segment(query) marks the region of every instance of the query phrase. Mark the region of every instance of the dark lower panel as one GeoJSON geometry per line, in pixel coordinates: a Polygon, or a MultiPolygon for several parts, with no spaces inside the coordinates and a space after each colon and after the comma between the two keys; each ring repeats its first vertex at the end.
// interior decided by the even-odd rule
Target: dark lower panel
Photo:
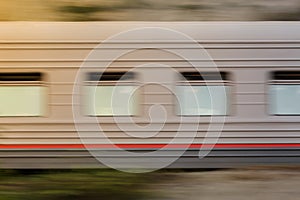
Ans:
{"type": "MultiPolygon", "coordinates": [[[[164,151],[155,157],[151,156],[146,157],[142,156],[127,157],[121,156],[115,152],[108,151],[98,153],[108,161],[115,166],[120,166],[127,168],[137,168],[147,166],[151,168],[156,168],[158,163],[165,165],[169,164],[169,160],[174,158],[175,162],[167,166],[169,168],[227,168],[245,166],[268,165],[300,165],[300,150],[296,149],[289,149],[285,150],[219,150],[210,152],[207,156],[201,159],[198,158],[198,151],[187,151],[178,159],[174,156],[180,152],[176,151],[164,151]]],[[[106,168],[107,166],[103,164],[85,151],[24,151],[16,150],[14,151],[0,151],[0,167],[3,168],[106,168]]],[[[137,153],[146,153],[140,151],[137,153]]]]}

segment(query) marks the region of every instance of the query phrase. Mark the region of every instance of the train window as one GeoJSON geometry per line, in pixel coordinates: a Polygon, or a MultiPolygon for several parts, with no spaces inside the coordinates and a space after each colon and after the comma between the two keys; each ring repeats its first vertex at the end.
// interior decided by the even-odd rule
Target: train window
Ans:
{"type": "Polygon", "coordinates": [[[228,77],[228,73],[222,72],[183,72],[181,77],[182,79],[177,85],[177,97],[178,103],[177,114],[185,116],[221,116],[229,114],[229,97],[230,89],[228,77]]]}
{"type": "Polygon", "coordinates": [[[270,92],[269,98],[270,100],[270,113],[274,115],[300,115],[300,103],[299,105],[300,99],[300,71],[277,71],[272,73],[272,78],[269,92],[270,92]]]}
{"type": "Polygon", "coordinates": [[[135,83],[133,82],[134,78],[134,73],[128,72],[106,72],[102,73],[96,72],[89,72],[88,75],[88,79],[86,88],[87,94],[87,114],[91,116],[129,116],[137,114],[137,95],[136,91],[137,87],[135,83]]]}
{"type": "Polygon", "coordinates": [[[0,117],[27,116],[42,116],[45,114],[46,92],[46,88],[41,84],[42,78],[42,73],[0,73],[0,117]]]}

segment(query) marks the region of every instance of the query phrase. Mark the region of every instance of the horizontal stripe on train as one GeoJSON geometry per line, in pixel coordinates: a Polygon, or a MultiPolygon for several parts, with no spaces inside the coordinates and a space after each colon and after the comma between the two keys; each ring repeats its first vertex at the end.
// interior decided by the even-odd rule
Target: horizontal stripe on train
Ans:
{"type": "Polygon", "coordinates": [[[124,149],[159,149],[163,148],[170,149],[183,149],[187,148],[191,149],[206,148],[220,149],[224,149],[229,148],[227,149],[254,148],[300,148],[300,143],[262,143],[258,144],[214,144],[216,145],[210,144],[114,144],[86,144],[88,145],[80,144],[1,144],[0,149],[87,149],[85,148],[92,149],[115,149],[119,148],[124,149]]]}

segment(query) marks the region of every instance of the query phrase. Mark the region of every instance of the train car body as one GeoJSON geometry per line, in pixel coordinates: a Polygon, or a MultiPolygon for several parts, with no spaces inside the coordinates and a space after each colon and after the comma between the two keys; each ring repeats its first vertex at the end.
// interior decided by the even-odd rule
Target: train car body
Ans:
{"type": "MultiPolygon", "coordinates": [[[[164,167],[173,168],[230,167],[243,165],[290,164],[298,164],[300,160],[300,113],[298,105],[300,101],[300,23],[296,22],[78,22],[0,22],[0,168],[70,168],[107,166],[100,163],[102,155],[113,163],[124,162],[133,162],[124,154],[101,154],[105,152],[122,151],[144,154],[152,159],[140,162],[159,162],[171,157],[179,156],[164,167]],[[210,84],[213,92],[219,86],[227,96],[220,96],[217,107],[225,104],[226,110],[219,108],[215,110],[198,110],[188,101],[190,97],[184,84],[191,84],[190,89],[197,89],[202,94],[206,94],[205,90],[210,84]],[[114,102],[110,87],[97,87],[101,81],[107,86],[119,84],[118,88],[122,88],[115,98],[118,109],[113,115],[107,102],[97,104],[94,95],[114,102]],[[138,84],[142,84],[129,106],[119,105],[118,99],[128,100],[127,96],[138,84]],[[177,97],[167,86],[174,87],[183,91],[177,97]],[[186,101],[182,106],[183,111],[178,111],[179,101],[186,101]],[[100,151],[96,156],[88,149],[100,151]],[[146,154],[161,149],[157,154],[146,154]],[[99,126],[103,134],[98,136],[99,126]],[[90,96],[89,89],[95,92],[90,96]]],[[[200,104],[206,101],[208,97],[197,97],[200,104]]],[[[135,166],[140,164],[137,158],[135,166]]]]}

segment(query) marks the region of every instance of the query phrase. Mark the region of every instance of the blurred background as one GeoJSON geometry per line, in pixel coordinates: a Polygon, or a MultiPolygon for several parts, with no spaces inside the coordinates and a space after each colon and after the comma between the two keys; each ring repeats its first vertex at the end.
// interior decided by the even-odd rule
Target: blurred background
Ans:
{"type": "Polygon", "coordinates": [[[49,1],[37,0],[0,0],[0,20],[3,21],[158,21],[205,21],[209,20],[216,21],[243,21],[254,20],[265,21],[300,20],[300,0],[251,0],[181,0],[166,1],[158,0],[84,0],[80,1],[76,0],[53,0],[49,1]]]}
{"type": "MultiPolygon", "coordinates": [[[[222,199],[227,200],[254,199],[295,199],[299,198],[300,167],[273,167],[271,168],[225,169],[194,170],[163,170],[146,174],[129,174],[108,169],[78,170],[67,169],[63,170],[26,170],[18,169],[12,170],[0,169],[0,200],[30,200],[49,199],[53,200],[64,199],[119,199],[161,199],[222,199]]],[[[169,1],[157,0],[48,0],[0,0],[0,21],[295,21],[300,20],[300,0],[178,0],[169,1]]]]}

